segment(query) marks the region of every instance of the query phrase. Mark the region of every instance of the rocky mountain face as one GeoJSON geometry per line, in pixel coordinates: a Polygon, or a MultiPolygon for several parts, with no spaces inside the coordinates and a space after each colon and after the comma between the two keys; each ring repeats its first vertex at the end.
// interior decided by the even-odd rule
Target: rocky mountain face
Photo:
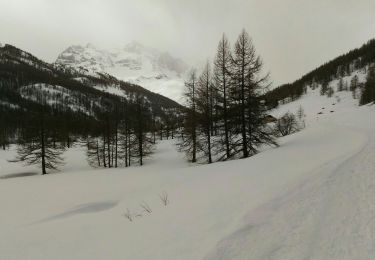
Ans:
{"type": "Polygon", "coordinates": [[[123,48],[108,50],[104,50],[97,48],[91,44],[84,46],[77,45],[71,46],[61,53],[56,60],[56,64],[69,66],[86,73],[107,73],[114,76],[119,79],[132,83],[140,85],[151,91],[158,93],[178,101],[182,95],[183,85],[183,77],[189,67],[180,59],[172,57],[169,53],[159,51],[155,49],[143,46],[142,44],[135,42],[131,42],[123,48]]]}

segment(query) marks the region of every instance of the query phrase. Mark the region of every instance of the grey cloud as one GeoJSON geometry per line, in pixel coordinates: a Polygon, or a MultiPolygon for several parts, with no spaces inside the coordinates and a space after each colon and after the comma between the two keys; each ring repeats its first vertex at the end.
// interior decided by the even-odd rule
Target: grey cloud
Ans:
{"type": "Polygon", "coordinates": [[[268,0],[235,0],[229,1],[199,0],[140,0],[134,1],[122,0],[0,0],[0,42],[14,44],[48,61],[53,61],[61,51],[70,45],[91,43],[106,48],[122,46],[132,40],[166,51],[194,65],[214,56],[218,40],[224,31],[233,43],[238,33],[244,28],[250,33],[259,53],[263,58],[266,69],[270,71],[275,85],[291,81],[324,62],[363,43],[374,36],[375,22],[373,15],[375,8],[375,1],[371,0],[268,0]]]}

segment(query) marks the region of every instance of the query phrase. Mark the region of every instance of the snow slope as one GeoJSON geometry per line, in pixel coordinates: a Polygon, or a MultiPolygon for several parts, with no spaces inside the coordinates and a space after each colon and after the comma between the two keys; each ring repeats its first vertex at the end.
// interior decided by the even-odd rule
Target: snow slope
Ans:
{"type": "MultiPolygon", "coordinates": [[[[353,144],[344,144],[353,147],[353,151],[323,164],[310,172],[307,178],[281,196],[276,197],[263,205],[248,212],[243,219],[243,225],[234,232],[221,240],[206,259],[373,259],[375,255],[373,240],[375,233],[375,226],[373,222],[375,211],[375,204],[372,198],[375,194],[373,173],[375,169],[373,158],[375,154],[375,120],[363,127],[364,119],[359,112],[336,120],[330,117],[334,122],[325,122],[328,127],[337,126],[335,135],[340,136],[342,131],[351,131],[361,136],[362,141],[357,143],[359,137],[347,136],[353,144]],[[357,121],[359,127],[353,126],[353,121],[357,121]],[[353,120],[354,115],[363,120],[353,120]]],[[[333,150],[322,150],[318,153],[331,154],[333,150]]],[[[336,140],[335,142],[343,144],[344,140],[336,140]]],[[[373,113],[375,108],[371,108],[368,114],[373,113]]],[[[310,150],[310,145],[305,148],[310,150]]]]}
{"type": "Polygon", "coordinates": [[[23,168],[4,159],[13,157],[10,153],[0,152],[0,175],[7,178],[0,179],[0,259],[187,259],[373,259],[375,255],[374,247],[375,225],[375,179],[373,175],[375,171],[375,127],[374,106],[358,107],[352,99],[346,98],[350,93],[340,93],[340,103],[335,97],[328,99],[312,91],[308,95],[273,112],[276,116],[288,110],[294,112],[302,104],[306,112],[307,128],[303,131],[281,139],[279,148],[267,150],[249,159],[197,166],[186,163],[182,154],[176,153],[173,141],[164,141],[159,144],[154,158],[149,159],[144,167],[135,167],[127,169],[93,170],[88,167],[81,148],[77,147],[66,153],[67,162],[61,174],[9,178],[18,173],[32,173],[37,170],[32,167],[23,168]],[[158,196],[165,191],[171,202],[165,207],[158,196]],[[145,203],[151,207],[152,213],[146,213],[140,206],[145,203]],[[135,217],[130,222],[124,215],[127,210],[135,217]],[[334,109],[333,114],[324,111],[334,109]]]}

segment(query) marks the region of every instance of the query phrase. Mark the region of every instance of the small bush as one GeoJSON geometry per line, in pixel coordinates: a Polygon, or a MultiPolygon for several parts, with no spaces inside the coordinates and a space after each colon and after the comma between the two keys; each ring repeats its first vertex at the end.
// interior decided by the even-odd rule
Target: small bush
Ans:
{"type": "Polygon", "coordinates": [[[278,119],[275,125],[275,135],[278,136],[286,136],[294,133],[300,131],[303,127],[301,123],[293,113],[287,112],[287,113],[282,116],[282,117],[278,119]]]}
{"type": "Polygon", "coordinates": [[[124,218],[125,216],[131,223],[133,220],[133,215],[128,208],[124,214],[124,218]]]}
{"type": "Polygon", "coordinates": [[[152,209],[151,208],[146,202],[142,202],[141,206],[140,204],[141,207],[146,213],[151,214],[152,213],[152,209]]]}
{"type": "Polygon", "coordinates": [[[167,206],[169,204],[169,200],[167,192],[164,191],[163,193],[159,195],[159,197],[161,200],[164,206],[167,206]]]}

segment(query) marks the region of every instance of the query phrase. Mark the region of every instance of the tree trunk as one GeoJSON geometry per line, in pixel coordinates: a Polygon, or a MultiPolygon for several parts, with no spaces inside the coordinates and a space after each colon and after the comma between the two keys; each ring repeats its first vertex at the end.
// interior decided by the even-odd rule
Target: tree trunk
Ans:
{"type": "Polygon", "coordinates": [[[118,133],[117,126],[116,124],[116,128],[115,143],[115,168],[119,167],[118,166],[118,133]]]}
{"type": "Polygon", "coordinates": [[[108,161],[108,167],[110,168],[112,167],[111,162],[111,156],[110,141],[110,130],[109,121],[107,117],[107,145],[108,161]]]}
{"type": "Polygon", "coordinates": [[[131,164],[131,136],[130,129],[128,129],[128,165],[130,168],[131,164]]]}
{"type": "Polygon", "coordinates": [[[127,137],[127,132],[125,129],[125,149],[124,147],[125,151],[125,156],[124,154],[125,160],[125,167],[128,167],[128,139],[127,141],[128,135],[127,137]]]}
{"type": "MultiPolygon", "coordinates": [[[[246,158],[248,157],[247,141],[246,132],[246,128],[245,109],[245,62],[245,50],[243,49],[242,55],[242,59],[241,78],[241,125],[242,141],[243,157],[246,158]]],[[[244,45],[244,40],[243,42],[243,47],[244,45]]]]}
{"type": "MultiPolygon", "coordinates": [[[[227,107],[227,97],[226,74],[225,59],[226,61],[225,53],[227,52],[223,51],[223,61],[222,67],[223,81],[223,104],[224,120],[224,124],[225,140],[226,154],[227,158],[230,158],[229,136],[228,120],[227,107]]],[[[223,40],[223,49],[224,51],[225,45],[224,47],[225,43],[223,40]]]]}
{"type": "Polygon", "coordinates": [[[107,167],[106,160],[106,154],[105,150],[106,152],[105,144],[106,146],[105,142],[105,138],[103,136],[103,146],[102,150],[103,154],[103,164],[105,168],[107,167]]]}
{"type": "Polygon", "coordinates": [[[100,158],[99,143],[97,139],[96,144],[96,149],[97,147],[96,152],[98,164],[99,168],[101,166],[100,159],[100,158]]]}
{"type": "Polygon", "coordinates": [[[212,128],[212,124],[211,109],[212,109],[211,105],[212,97],[210,97],[210,92],[209,71],[207,67],[207,72],[206,91],[206,107],[207,119],[206,117],[207,123],[206,121],[207,127],[206,129],[207,133],[208,159],[208,163],[212,163],[211,146],[211,140],[212,128]]]}
{"type": "Polygon", "coordinates": [[[142,109],[140,102],[138,105],[138,117],[139,121],[138,126],[138,140],[139,158],[139,162],[142,167],[143,163],[143,126],[142,109]]]}
{"type": "Polygon", "coordinates": [[[46,169],[46,163],[45,158],[46,160],[45,148],[45,138],[44,121],[42,117],[41,132],[41,149],[42,165],[42,175],[43,175],[47,174],[46,169]]]}
{"type": "Polygon", "coordinates": [[[193,131],[192,136],[193,146],[192,157],[192,161],[193,163],[196,162],[196,151],[197,147],[196,138],[196,123],[195,98],[195,81],[193,78],[192,95],[192,106],[193,114],[192,131],[193,131]]]}

